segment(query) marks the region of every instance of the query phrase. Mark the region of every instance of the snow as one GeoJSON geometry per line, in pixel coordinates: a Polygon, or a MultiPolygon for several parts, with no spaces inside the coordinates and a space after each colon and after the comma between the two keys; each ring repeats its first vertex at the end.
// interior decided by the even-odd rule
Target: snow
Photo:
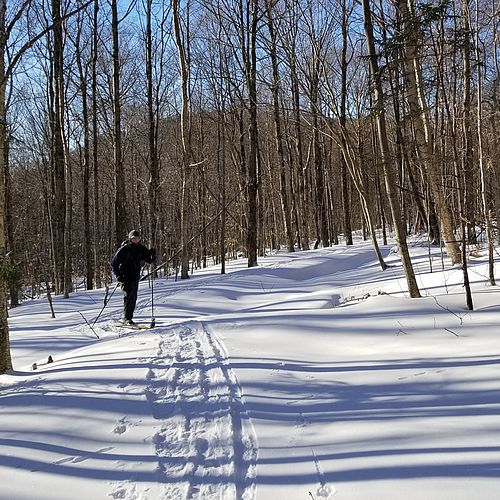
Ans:
{"type": "MultiPolygon", "coordinates": [[[[500,288],[487,285],[487,257],[478,255],[469,262],[475,311],[466,310],[461,270],[442,258],[439,249],[416,242],[410,248],[422,299],[409,299],[398,255],[391,246],[381,247],[390,268],[383,272],[369,243],[358,241],[354,247],[338,246],[306,252],[279,253],[260,259],[260,267],[247,269],[243,261],[229,262],[227,275],[221,275],[217,266],[195,272],[190,280],[157,279],[154,284],[156,329],[135,331],[117,327],[112,320],[120,318],[122,299],[119,289],[94,327],[98,340],[81,315],[92,323],[101,309],[104,291],[76,292],[68,299],[54,297],[55,320],[45,299],[32,301],[10,311],[11,346],[15,371],[0,377],[0,498],[12,500],[56,499],[347,500],[444,500],[497,499],[500,485],[500,288]],[[55,363],[45,363],[50,354],[55,363]]],[[[135,320],[148,325],[151,320],[151,292],[146,281],[141,286],[135,320]]]]}

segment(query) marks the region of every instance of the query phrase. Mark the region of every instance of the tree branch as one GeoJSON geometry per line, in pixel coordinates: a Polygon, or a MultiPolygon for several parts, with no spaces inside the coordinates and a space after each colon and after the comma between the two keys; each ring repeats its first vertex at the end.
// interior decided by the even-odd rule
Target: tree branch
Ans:
{"type": "MultiPolygon", "coordinates": [[[[11,76],[17,64],[26,51],[30,49],[35,43],[52,30],[56,26],[93,3],[93,0],[89,0],[76,9],[64,15],[56,22],[50,25],[24,44],[17,52],[8,66],[0,83],[1,86],[5,86],[7,81],[11,76]]],[[[25,3],[9,26],[9,29],[6,34],[9,34],[13,27],[13,23],[17,21],[21,16],[23,10],[29,2],[27,0],[25,3]]]]}

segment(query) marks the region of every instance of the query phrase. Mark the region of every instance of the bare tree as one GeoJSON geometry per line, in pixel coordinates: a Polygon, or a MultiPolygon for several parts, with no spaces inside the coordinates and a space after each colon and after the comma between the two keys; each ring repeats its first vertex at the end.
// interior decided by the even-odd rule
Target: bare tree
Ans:
{"type": "Polygon", "coordinates": [[[409,293],[412,298],[421,297],[413,269],[407,245],[405,229],[402,222],[401,212],[397,193],[395,185],[394,173],[392,169],[391,159],[385,115],[383,90],[375,45],[369,0],[362,0],[365,33],[368,47],[370,70],[372,81],[372,90],[374,98],[375,114],[377,126],[377,135],[379,144],[384,175],[385,185],[388,197],[400,255],[408,286],[409,293]]]}
{"type": "Polygon", "coordinates": [[[489,270],[489,280],[491,285],[495,285],[494,264],[494,249],[493,232],[492,213],[490,207],[490,203],[488,199],[484,147],[484,140],[483,99],[483,74],[482,70],[483,64],[481,45],[479,34],[479,7],[476,1],[475,22],[475,51],[477,62],[477,132],[478,156],[481,179],[481,196],[484,218],[486,226],[489,261],[488,272],[489,270]]]}
{"type": "Polygon", "coordinates": [[[315,211],[317,235],[315,246],[317,248],[321,242],[324,247],[329,246],[329,238],[325,181],[326,176],[325,163],[323,156],[321,102],[320,104],[321,94],[320,90],[321,84],[321,70],[329,38],[331,27],[331,19],[325,15],[326,19],[321,19],[325,22],[321,23],[315,10],[316,4],[311,0],[307,0],[302,13],[304,17],[308,46],[310,52],[304,59],[304,75],[306,79],[306,83],[303,87],[309,101],[310,108],[311,136],[311,147],[315,179],[315,211]]]}
{"type": "Polygon", "coordinates": [[[94,250],[93,255],[95,275],[95,284],[98,289],[101,285],[101,244],[99,236],[101,225],[99,194],[99,165],[98,144],[99,140],[98,119],[98,97],[97,68],[99,37],[98,35],[99,27],[98,22],[99,0],[93,0],[93,6],[92,29],[92,45],[91,68],[91,92],[92,114],[92,165],[93,189],[93,234],[94,250]]]}
{"type": "MultiPolygon", "coordinates": [[[[5,219],[6,209],[5,186],[5,165],[7,138],[6,115],[6,109],[5,105],[7,81],[5,62],[7,43],[9,36],[6,17],[7,11],[7,0],[1,0],[0,3],[0,163],[0,266],[4,268],[6,260],[6,242],[5,219]]],[[[6,284],[0,279],[0,375],[8,370],[12,369],[12,362],[10,352],[9,332],[7,318],[6,284]]]]}
{"type": "Polygon", "coordinates": [[[289,182],[288,178],[282,139],[282,127],[280,113],[280,76],[278,64],[277,45],[277,31],[275,25],[276,22],[273,3],[269,0],[266,0],[265,5],[266,9],[265,12],[269,34],[269,54],[271,59],[272,69],[272,83],[271,88],[273,104],[273,116],[277,159],[279,166],[279,176],[281,207],[286,238],[289,252],[294,252],[294,238],[292,228],[291,214],[288,190],[289,182]]]}
{"type": "MultiPolygon", "coordinates": [[[[161,84],[161,77],[162,71],[160,71],[160,77],[155,80],[154,75],[155,63],[155,59],[159,54],[160,58],[164,53],[157,54],[158,47],[162,44],[157,42],[155,35],[158,31],[153,32],[152,20],[153,18],[153,0],[145,0],[145,15],[146,19],[145,36],[146,59],[145,57],[146,83],[147,103],[148,125],[148,169],[150,175],[148,185],[149,215],[149,236],[153,245],[158,245],[159,210],[158,193],[160,185],[159,152],[158,142],[159,118],[159,111],[160,105],[159,101],[158,90],[161,84]]],[[[164,27],[168,14],[167,12],[162,12],[161,29],[158,36],[164,38],[164,27]]]]}
{"type": "Polygon", "coordinates": [[[81,97],[82,127],[83,142],[82,146],[83,194],[83,203],[84,241],[87,243],[84,245],[85,273],[86,288],[90,291],[93,287],[94,277],[94,263],[93,256],[95,244],[92,244],[91,232],[90,197],[91,161],[90,163],[90,130],[89,109],[88,88],[87,84],[88,78],[88,71],[85,62],[82,47],[83,16],[79,14],[77,17],[75,38],[74,40],[76,64],[78,73],[77,89],[81,97]]]}
{"type": "Polygon", "coordinates": [[[53,181],[54,189],[52,234],[54,257],[54,272],[56,293],[63,293],[65,286],[65,249],[66,191],[65,163],[63,129],[64,123],[64,96],[63,51],[63,30],[61,20],[61,0],[52,0],[52,21],[54,25],[53,36],[53,46],[52,67],[51,98],[50,120],[52,145],[51,150],[51,159],[53,174],[53,181]]]}
{"type": "MultiPolygon", "coordinates": [[[[348,87],[347,83],[349,62],[347,52],[348,52],[349,36],[348,30],[350,13],[352,12],[352,7],[349,8],[346,0],[341,0],[342,18],[342,38],[341,61],[341,91],[340,114],[340,125],[343,130],[346,130],[347,116],[347,93],[348,87]]],[[[351,221],[350,200],[348,182],[348,177],[347,162],[344,153],[342,153],[341,162],[341,188],[343,211],[343,226],[347,246],[353,244],[351,221]]],[[[346,151],[345,134],[341,134],[342,147],[342,151],[346,151]]]]}
{"type": "MultiPolygon", "coordinates": [[[[407,0],[396,0],[396,7],[403,24],[401,38],[405,50],[404,61],[407,96],[413,123],[416,145],[422,163],[426,170],[430,188],[438,212],[442,235],[448,256],[453,264],[461,261],[461,253],[457,242],[455,238],[452,211],[448,199],[448,194],[443,188],[442,176],[435,161],[432,146],[432,137],[422,75],[421,63],[418,52],[418,38],[420,31],[418,24],[412,11],[408,7],[407,0]]],[[[409,4],[413,7],[412,0],[409,0],[409,4]]]]}
{"type": "Polygon", "coordinates": [[[248,24],[245,31],[240,34],[241,51],[248,91],[249,129],[249,147],[247,175],[247,191],[248,213],[247,242],[248,267],[257,266],[258,230],[258,203],[259,173],[258,169],[259,157],[258,125],[257,114],[257,35],[259,27],[259,0],[249,0],[249,12],[244,12],[243,2],[239,0],[240,18],[248,17],[248,24]]]}
{"type": "Polygon", "coordinates": [[[121,101],[120,70],[119,23],[117,0],[111,0],[112,20],[112,51],[113,69],[112,92],[113,116],[113,157],[115,172],[115,240],[118,246],[127,233],[128,216],[126,208],[126,202],[125,171],[123,163],[121,111],[122,105],[121,101]]]}
{"type": "MultiPolygon", "coordinates": [[[[5,176],[6,168],[5,163],[8,146],[6,111],[6,91],[8,83],[14,69],[25,52],[29,49],[50,30],[61,25],[63,17],[57,15],[57,4],[52,12],[56,14],[56,24],[52,24],[25,42],[11,57],[6,66],[7,44],[12,31],[23,15],[30,4],[29,0],[23,2],[18,10],[14,11],[11,20],[7,23],[7,0],[0,0],[0,267],[4,268],[6,260],[6,230],[5,221],[6,209],[5,176]]],[[[10,350],[9,332],[7,318],[6,283],[0,279],[0,374],[13,368],[10,350]]],[[[67,13],[65,17],[73,15],[75,11],[67,13]]]]}
{"type": "MultiPolygon", "coordinates": [[[[182,90],[181,125],[182,160],[181,167],[181,205],[180,210],[181,214],[180,227],[180,245],[182,249],[181,258],[181,279],[189,278],[189,253],[188,242],[190,238],[189,230],[190,206],[192,171],[191,125],[190,110],[190,103],[189,80],[190,81],[188,51],[186,45],[189,41],[189,33],[183,32],[181,25],[181,19],[179,10],[180,6],[180,0],[171,0],[174,28],[175,40],[178,52],[178,56],[182,90]]],[[[189,9],[189,1],[186,8],[189,9]]]]}
{"type": "Polygon", "coordinates": [[[310,205],[307,199],[307,165],[304,159],[303,132],[300,102],[300,88],[297,61],[297,39],[299,36],[298,17],[298,5],[296,0],[285,0],[285,10],[288,14],[287,23],[282,24],[289,26],[282,35],[285,41],[284,48],[287,58],[290,75],[290,87],[292,111],[292,125],[294,134],[289,134],[293,139],[293,146],[295,167],[296,189],[295,204],[297,208],[297,216],[298,222],[297,227],[301,248],[303,250],[310,250],[309,243],[310,238],[308,221],[310,205]]]}

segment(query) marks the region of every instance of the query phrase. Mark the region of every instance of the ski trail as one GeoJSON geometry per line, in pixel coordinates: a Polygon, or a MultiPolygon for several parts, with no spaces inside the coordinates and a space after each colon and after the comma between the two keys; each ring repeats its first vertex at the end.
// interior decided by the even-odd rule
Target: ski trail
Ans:
{"type": "Polygon", "coordinates": [[[146,395],[158,425],[152,440],[158,460],[157,475],[162,487],[163,498],[208,500],[212,499],[233,500],[251,500],[255,498],[255,484],[257,449],[255,434],[243,405],[240,387],[220,341],[200,323],[190,322],[161,332],[157,354],[147,375],[148,383],[146,395]]]}

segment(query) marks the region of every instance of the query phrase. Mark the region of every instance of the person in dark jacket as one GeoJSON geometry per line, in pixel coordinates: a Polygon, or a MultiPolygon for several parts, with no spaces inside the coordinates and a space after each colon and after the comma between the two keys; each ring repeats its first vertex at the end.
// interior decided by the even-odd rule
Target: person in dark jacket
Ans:
{"type": "Polygon", "coordinates": [[[128,238],[116,252],[111,261],[111,266],[114,273],[124,292],[124,316],[123,321],[127,324],[134,325],[133,316],[136,305],[142,262],[153,263],[157,257],[154,248],[148,249],[141,243],[141,233],[137,230],[133,230],[129,233],[128,238]]]}

